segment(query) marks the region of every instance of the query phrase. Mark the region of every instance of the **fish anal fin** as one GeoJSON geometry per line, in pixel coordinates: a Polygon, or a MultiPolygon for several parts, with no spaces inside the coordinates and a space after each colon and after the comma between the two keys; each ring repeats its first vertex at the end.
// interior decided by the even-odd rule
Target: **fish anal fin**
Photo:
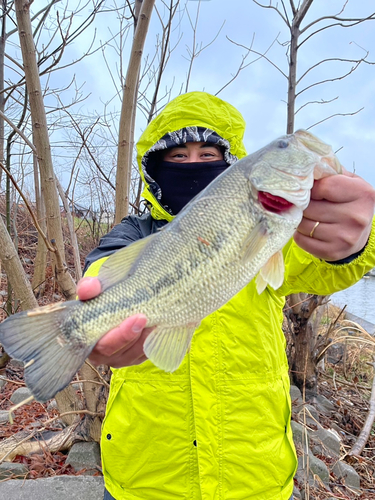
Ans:
{"type": "Polygon", "coordinates": [[[258,222],[247,237],[243,243],[242,247],[240,250],[241,259],[244,264],[251,261],[263,248],[266,244],[268,239],[268,233],[266,228],[263,222],[258,222]]]}
{"type": "Polygon", "coordinates": [[[144,352],[149,360],[159,368],[167,372],[173,372],[179,367],[182,362],[185,355],[189,348],[193,334],[199,323],[180,326],[157,326],[147,338],[144,345],[144,352]]]}
{"type": "Polygon", "coordinates": [[[113,254],[104,262],[99,271],[98,276],[102,286],[102,292],[112,286],[122,281],[127,278],[134,263],[141,252],[150,242],[150,240],[156,236],[156,234],[151,235],[136,241],[132,243],[128,246],[117,251],[113,254]]]}
{"type": "Polygon", "coordinates": [[[284,276],[285,268],[283,255],[281,250],[279,250],[267,261],[265,265],[261,268],[256,281],[257,286],[257,290],[259,294],[263,291],[268,284],[275,290],[279,288],[282,284],[284,280],[284,276]]]}

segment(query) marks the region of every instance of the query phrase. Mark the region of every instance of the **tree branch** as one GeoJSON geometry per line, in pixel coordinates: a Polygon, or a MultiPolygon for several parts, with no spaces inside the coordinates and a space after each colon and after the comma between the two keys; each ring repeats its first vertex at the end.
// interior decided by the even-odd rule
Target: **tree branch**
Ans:
{"type": "MultiPolygon", "coordinates": [[[[375,418],[375,374],[373,378],[371,394],[369,402],[369,408],[365,423],[356,441],[351,449],[348,453],[348,455],[353,456],[360,456],[365,446],[370,435],[375,418]]],[[[375,359],[372,365],[375,373],[375,359]]]]}
{"type": "Polygon", "coordinates": [[[263,8],[267,8],[275,10],[282,19],[284,22],[288,27],[289,28],[291,28],[291,26],[288,21],[279,10],[278,8],[272,5],[272,1],[270,0],[270,1],[269,5],[264,5],[257,1],[258,0],[253,0],[254,3],[259,6],[263,8]]]}
{"type": "Polygon", "coordinates": [[[24,202],[34,222],[36,228],[38,232],[41,236],[45,243],[47,247],[51,252],[55,252],[55,250],[50,244],[46,236],[40,227],[38,222],[28,201],[22,191],[18,186],[17,182],[15,180],[12,175],[3,164],[0,163],[0,168],[4,171],[11,181],[17,191],[20,195],[24,202]]]}

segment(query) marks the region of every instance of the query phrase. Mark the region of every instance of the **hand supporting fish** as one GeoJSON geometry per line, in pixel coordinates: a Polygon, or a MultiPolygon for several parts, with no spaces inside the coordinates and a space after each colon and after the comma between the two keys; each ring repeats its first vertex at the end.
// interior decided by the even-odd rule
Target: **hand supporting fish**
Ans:
{"type": "Polygon", "coordinates": [[[159,368],[169,371],[177,369],[186,353],[195,329],[203,318],[223,305],[257,275],[257,287],[260,294],[268,284],[275,289],[282,285],[284,268],[281,250],[294,233],[302,218],[303,211],[309,203],[311,189],[315,179],[341,172],[341,167],[329,146],[305,131],[299,131],[292,135],[283,137],[232,165],[186,206],[175,219],[160,232],[138,241],[112,255],[102,266],[98,276],[102,286],[102,293],[96,298],[87,302],[75,301],[55,304],[12,316],[0,325],[0,341],[9,355],[26,363],[25,380],[36,399],[40,401],[48,400],[68,384],[100,338],[107,332],[121,323],[124,318],[140,313],[147,316],[147,326],[154,328],[144,344],[144,353],[159,368]]]}

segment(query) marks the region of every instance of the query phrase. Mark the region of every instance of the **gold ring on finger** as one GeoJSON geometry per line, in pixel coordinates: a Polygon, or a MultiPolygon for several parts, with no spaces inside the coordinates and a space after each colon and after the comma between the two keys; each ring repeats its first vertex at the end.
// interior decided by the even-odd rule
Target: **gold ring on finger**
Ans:
{"type": "Polygon", "coordinates": [[[317,221],[311,231],[309,235],[312,239],[313,237],[313,235],[315,230],[318,226],[320,223],[321,222],[317,221]]]}

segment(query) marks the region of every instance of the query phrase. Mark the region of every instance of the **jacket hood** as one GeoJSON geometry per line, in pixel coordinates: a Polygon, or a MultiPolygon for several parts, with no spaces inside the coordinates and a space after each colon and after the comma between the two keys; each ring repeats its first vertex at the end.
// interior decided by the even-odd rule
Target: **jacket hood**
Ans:
{"type": "Polygon", "coordinates": [[[243,142],[243,137],[245,129],[245,122],[238,110],[228,103],[216,97],[204,92],[191,92],[182,95],[171,101],[157,117],[148,125],[137,144],[137,159],[141,177],[145,187],[142,195],[151,205],[151,214],[154,219],[172,220],[173,216],[164,209],[160,202],[161,195],[160,188],[147,173],[147,164],[152,155],[156,152],[188,142],[211,142],[223,148],[225,161],[230,165],[247,154],[243,142]]]}

